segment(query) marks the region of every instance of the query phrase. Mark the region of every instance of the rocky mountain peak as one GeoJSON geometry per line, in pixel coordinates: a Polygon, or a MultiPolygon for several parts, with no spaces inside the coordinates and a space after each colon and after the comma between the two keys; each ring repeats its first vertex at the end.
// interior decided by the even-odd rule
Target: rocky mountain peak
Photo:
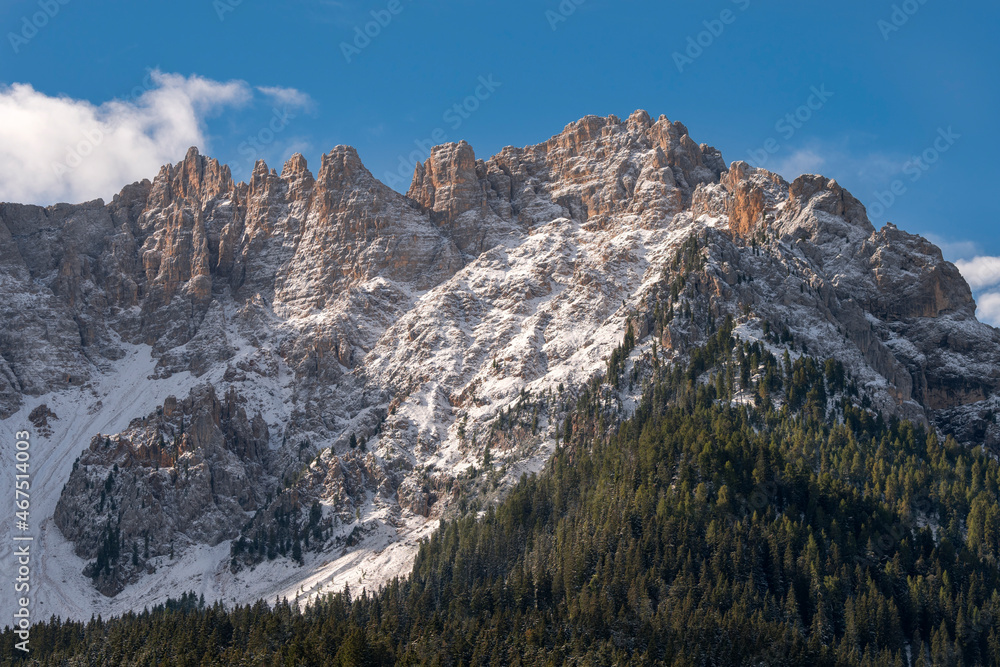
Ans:
{"type": "Polygon", "coordinates": [[[485,198],[479,179],[475,154],[471,146],[463,141],[434,147],[428,160],[423,164],[418,164],[407,196],[445,220],[453,220],[463,213],[485,203],[485,198]]]}
{"type": "Polygon", "coordinates": [[[338,192],[355,185],[372,185],[375,180],[369,171],[362,162],[355,148],[349,146],[339,145],[323,156],[317,179],[327,190],[338,192]]]}
{"type": "Polygon", "coordinates": [[[486,227],[495,227],[497,221],[487,220],[493,217],[488,201],[491,188],[484,163],[477,160],[473,149],[468,143],[463,141],[434,147],[427,161],[416,166],[413,181],[407,195],[429,213],[432,220],[450,236],[464,253],[474,255],[484,250],[483,242],[489,231],[486,227]]]}
{"type": "Polygon", "coordinates": [[[308,168],[307,159],[300,153],[295,153],[287,160],[283,166],[281,174],[281,178],[289,182],[300,182],[315,181],[314,177],[312,173],[308,168]]]}
{"type": "Polygon", "coordinates": [[[611,215],[630,213],[639,217],[644,225],[661,224],[689,204],[696,186],[715,182],[726,169],[720,153],[709,146],[694,143],[685,126],[662,117],[655,123],[647,112],[639,110],[623,121],[616,116],[587,116],[566,126],[563,131],[541,144],[522,148],[508,147],[487,161],[477,160],[473,148],[464,142],[435,147],[427,161],[416,166],[408,197],[420,205],[455,242],[464,254],[473,256],[494,245],[502,236],[559,216],[602,224],[611,215]]]}
{"type": "Polygon", "coordinates": [[[788,190],[788,200],[777,223],[777,232],[794,242],[809,241],[808,254],[820,267],[837,261],[837,257],[850,256],[875,230],[869,220],[864,205],[834,180],[818,175],[803,175],[794,180],[788,190]]]}
{"type": "Polygon", "coordinates": [[[795,179],[789,189],[789,215],[794,218],[810,208],[814,211],[822,211],[842,219],[866,235],[870,234],[874,229],[869,220],[864,205],[834,180],[818,175],[802,175],[795,179]]]}
{"type": "Polygon", "coordinates": [[[233,192],[234,185],[230,168],[217,160],[200,155],[197,147],[190,147],[183,161],[175,165],[165,165],[153,182],[149,205],[165,208],[178,198],[201,202],[233,192]]]}
{"type": "Polygon", "coordinates": [[[888,223],[864,244],[861,251],[884,299],[871,306],[879,315],[891,321],[905,321],[920,318],[937,318],[947,315],[969,320],[974,320],[975,304],[970,287],[955,265],[944,260],[940,249],[922,237],[905,232],[888,223]]]}
{"type": "Polygon", "coordinates": [[[647,111],[639,109],[633,112],[627,120],[627,124],[629,125],[630,131],[635,132],[648,128],[652,125],[653,121],[650,115],[647,111]]]}

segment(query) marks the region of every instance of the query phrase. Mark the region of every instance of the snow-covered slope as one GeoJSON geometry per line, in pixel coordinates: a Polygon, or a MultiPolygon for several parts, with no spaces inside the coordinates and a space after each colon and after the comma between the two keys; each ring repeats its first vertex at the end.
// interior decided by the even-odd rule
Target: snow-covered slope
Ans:
{"type": "MultiPolygon", "coordinates": [[[[445,516],[482,509],[523,473],[540,470],[581,388],[606,374],[609,359],[630,329],[637,341],[623,368],[630,381],[604,391],[620,416],[630,413],[646,367],[682,357],[725,315],[733,315],[743,338],[780,330],[788,352],[840,359],[874,410],[930,423],[972,445],[999,446],[1000,332],[976,321],[970,288],[933,245],[890,226],[876,232],[860,203],[831,180],[809,175],[792,182],[737,162],[727,169],[717,150],[692,142],[684,125],[638,112],[628,119],[585,117],[545,143],[478,160],[467,143],[437,147],[404,198],[373,178],[350,147],[332,150],[314,178],[298,155],[279,174],[258,163],[248,183],[233,183],[227,168],[192,151],[181,164],[164,167],[154,181],[130,185],[112,202],[48,208],[0,205],[0,285],[5,295],[0,336],[0,409],[3,465],[12,471],[14,431],[33,430],[36,614],[86,617],[139,608],[191,589],[213,599],[244,602],[278,595],[301,599],[344,586],[370,587],[407,572],[418,542],[445,516]]],[[[5,475],[0,490],[12,497],[12,475],[5,475]]],[[[11,558],[10,545],[0,543],[0,558],[11,558]]]]}

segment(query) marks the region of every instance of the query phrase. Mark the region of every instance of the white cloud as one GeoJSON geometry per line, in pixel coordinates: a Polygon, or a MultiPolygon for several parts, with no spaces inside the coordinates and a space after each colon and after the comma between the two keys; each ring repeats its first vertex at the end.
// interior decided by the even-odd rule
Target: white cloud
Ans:
{"type": "MultiPolygon", "coordinates": [[[[75,203],[100,198],[108,200],[128,183],[155,176],[162,165],[182,159],[189,146],[196,146],[207,153],[205,121],[224,110],[246,107],[255,97],[250,85],[242,81],[220,82],[197,76],[186,76],[154,70],[130,98],[96,105],[85,100],[45,95],[26,83],[0,87],[0,200],[44,205],[63,201],[75,203]]],[[[295,98],[291,89],[279,89],[287,99],[295,98]]]]}
{"type": "Polygon", "coordinates": [[[960,260],[955,264],[969,283],[973,290],[979,290],[1000,284],[1000,257],[980,256],[968,261],[960,260]]]}
{"type": "Polygon", "coordinates": [[[307,94],[294,88],[276,87],[258,86],[257,90],[272,100],[275,104],[296,109],[303,109],[310,112],[315,106],[314,100],[307,94]]]}
{"type": "Polygon", "coordinates": [[[1000,328],[1000,292],[997,288],[1000,284],[1000,257],[984,256],[977,256],[973,259],[954,262],[974,292],[977,304],[977,318],[981,321],[1000,328]]]}
{"type": "Polygon", "coordinates": [[[810,149],[801,149],[782,159],[773,166],[773,171],[779,174],[787,180],[792,181],[801,175],[820,173],[820,169],[826,164],[826,160],[818,153],[810,149]]]}
{"type": "Polygon", "coordinates": [[[852,172],[858,180],[877,183],[887,181],[901,174],[903,169],[909,158],[904,155],[879,152],[871,152],[855,157],[846,155],[841,158],[846,172],[852,172]]]}
{"type": "Polygon", "coordinates": [[[780,174],[787,180],[793,180],[804,173],[821,173],[842,183],[848,180],[880,183],[900,175],[909,157],[904,154],[867,149],[872,142],[873,137],[844,135],[836,138],[810,138],[800,143],[783,144],[779,153],[759,165],[780,174]]]}
{"type": "Polygon", "coordinates": [[[977,301],[978,307],[977,316],[980,321],[990,324],[996,327],[1000,327],[1000,292],[988,292],[980,295],[977,301]]]}

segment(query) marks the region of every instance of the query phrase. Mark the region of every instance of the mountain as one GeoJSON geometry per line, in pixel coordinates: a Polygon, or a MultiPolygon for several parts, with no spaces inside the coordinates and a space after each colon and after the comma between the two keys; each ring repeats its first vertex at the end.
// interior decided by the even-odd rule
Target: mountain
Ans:
{"type": "MultiPolygon", "coordinates": [[[[327,153],[315,177],[298,154],[279,173],[258,162],[248,183],[233,183],[228,167],[192,151],[152,179],[128,186],[111,202],[43,207],[0,205],[0,415],[6,440],[27,425],[32,430],[39,614],[81,618],[141,608],[193,589],[210,600],[245,602],[280,595],[303,600],[343,586],[371,589],[410,568],[420,540],[446,518],[483,511],[503,497],[524,472],[537,472],[552,456],[581,397],[601,391],[609,422],[632,416],[658,367],[687,364],[729,316],[737,341],[761,344],[778,358],[833,360],[862,408],[878,418],[911,420],[973,449],[1000,447],[1000,331],[978,322],[970,287],[935,246],[890,224],[876,231],[861,203],[831,179],[809,175],[792,181],[739,162],[727,167],[718,150],[692,141],[684,125],[638,111],[627,119],[585,117],[542,145],[506,149],[485,162],[465,142],[437,147],[416,172],[406,197],[377,181],[348,146],[327,153]]],[[[733,401],[755,401],[749,389],[733,401]]],[[[836,413],[836,396],[823,409],[836,413]]]]}

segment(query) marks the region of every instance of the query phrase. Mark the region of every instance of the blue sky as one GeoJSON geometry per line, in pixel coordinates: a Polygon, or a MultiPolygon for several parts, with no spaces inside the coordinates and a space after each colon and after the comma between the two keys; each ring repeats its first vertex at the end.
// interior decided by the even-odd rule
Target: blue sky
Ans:
{"type": "MultiPolygon", "coordinates": [[[[405,191],[414,162],[435,139],[467,140],[483,158],[504,147],[541,142],[585,114],[626,116],[638,107],[686,123],[694,140],[717,146],[728,161],[752,159],[790,178],[804,171],[834,176],[869,206],[876,226],[888,220],[940,242],[953,260],[1000,254],[997,128],[1000,7],[991,2],[846,0],[836,3],[748,0],[713,0],[695,3],[592,0],[480,2],[463,1],[209,0],[6,0],[0,7],[0,81],[5,85],[0,101],[0,147],[5,163],[20,165],[0,199],[108,198],[123,180],[155,175],[154,162],[180,159],[189,139],[245,176],[257,156],[276,167],[295,150],[304,153],[312,165],[336,144],[353,144],[375,176],[405,191]],[[46,173],[37,176],[26,166],[30,149],[39,144],[52,153],[46,173]],[[103,123],[100,140],[86,123],[103,123]]],[[[987,270],[980,282],[1000,279],[987,270]]]]}

